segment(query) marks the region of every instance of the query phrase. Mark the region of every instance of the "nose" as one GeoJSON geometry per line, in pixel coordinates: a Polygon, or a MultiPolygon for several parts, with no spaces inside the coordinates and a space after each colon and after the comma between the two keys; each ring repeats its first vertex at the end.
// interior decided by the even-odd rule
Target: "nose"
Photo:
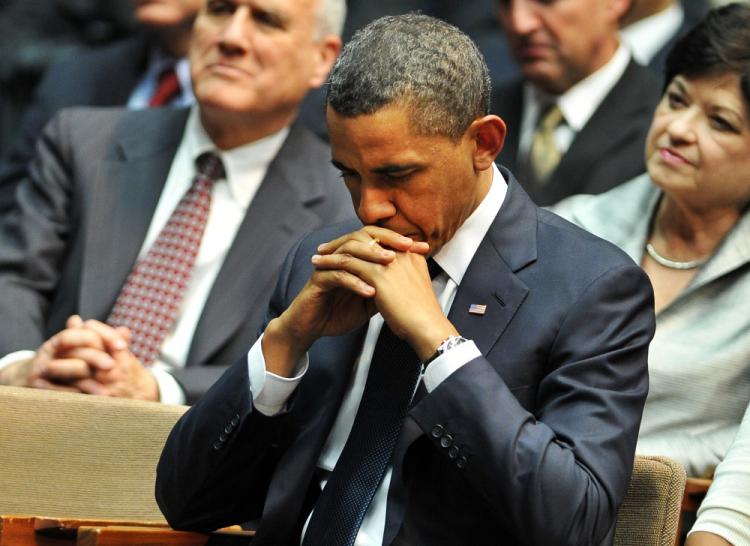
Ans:
{"type": "Polygon", "coordinates": [[[670,138],[673,143],[689,143],[695,141],[695,133],[694,128],[697,120],[695,108],[691,107],[673,113],[673,115],[667,126],[667,132],[670,138]]]}
{"type": "Polygon", "coordinates": [[[362,182],[359,191],[357,207],[357,214],[361,221],[366,225],[379,225],[395,215],[397,210],[390,198],[389,192],[385,190],[367,182],[362,182]]]}
{"type": "Polygon", "coordinates": [[[228,56],[243,54],[248,48],[247,42],[250,23],[250,18],[247,6],[240,6],[225,21],[219,37],[219,47],[222,53],[228,56]]]}
{"type": "Polygon", "coordinates": [[[527,35],[536,30],[539,24],[539,19],[534,7],[529,0],[501,0],[499,7],[500,20],[506,31],[521,36],[527,35]]]}

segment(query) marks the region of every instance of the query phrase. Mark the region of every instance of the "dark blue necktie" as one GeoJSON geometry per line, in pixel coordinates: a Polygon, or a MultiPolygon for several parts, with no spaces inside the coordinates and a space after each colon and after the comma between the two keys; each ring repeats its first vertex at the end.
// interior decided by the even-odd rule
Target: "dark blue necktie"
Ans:
{"type": "MultiPolygon", "coordinates": [[[[411,347],[393,333],[388,325],[384,323],[375,347],[363,395],[350,434],[334,469],[316,504],[303,541],[303,546],[353,546],[363,519],[388,466],[420,374],[421,363],[411,347]]],[[[440,271],[440,267],[430,258],[427,266],[433,279],[440,271]]]]}

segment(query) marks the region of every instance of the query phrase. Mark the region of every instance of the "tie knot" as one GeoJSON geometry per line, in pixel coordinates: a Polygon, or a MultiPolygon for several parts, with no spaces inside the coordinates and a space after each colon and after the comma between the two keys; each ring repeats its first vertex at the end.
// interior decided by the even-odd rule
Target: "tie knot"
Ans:
{"type": "Polygon", "coordinates": [[[562,111],[556,102],[548,105],[540,118],[539,126],[540,130],[546,131],[553,130],[559,126],[563,122],[564,118],[562,111]]]}
{"type": "Polygon", "coordinates": [[[427,259],[427,263],[428,271],[430,275],[431,279],[435,279],[442,271],[441,266],[431,257],[427,259]]]}
{"type": "Polygon", "coordinates": [[[197,170],[200,175],[213,181],[216,181],[225,177],[225,172],[221,158],[215,152],[204,152],[196,160],[196,164],[197,170]]]}
{"type": "Polygon", "coordinates": [[[181,91],[180,83],[177,74],[175,70],[174,65],[170,65],[161,72],[157,78],[157,84],[153,94],[149,102],[149,106],[154,107],[163,106],[168,104],[174,99],[180,95],[181,91]]]}

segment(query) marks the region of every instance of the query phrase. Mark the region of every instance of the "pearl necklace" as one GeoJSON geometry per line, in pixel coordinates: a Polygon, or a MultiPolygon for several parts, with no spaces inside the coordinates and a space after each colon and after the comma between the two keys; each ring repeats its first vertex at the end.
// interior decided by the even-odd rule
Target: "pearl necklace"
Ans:
{"type": "Polygon", "coordinates": [[[694,269],[704,264],[707,260],[707,258],[688,261],[673,261],[659,254],[651,243],[646,243],[646,249],[649,255],[655,262],[667,268],[678,270],[689,270],[694,269]]]}

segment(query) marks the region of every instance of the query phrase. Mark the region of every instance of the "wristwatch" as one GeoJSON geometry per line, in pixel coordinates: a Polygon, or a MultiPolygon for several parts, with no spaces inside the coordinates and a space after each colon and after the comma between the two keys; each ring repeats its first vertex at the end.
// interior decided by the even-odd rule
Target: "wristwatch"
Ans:
{"type": "Polygon", "coordinates": [[[446,352],[463,343],[468,340],[459,335],[452,335],[445,339],[441,343],[436,350],[423,364],[423,371],[426,370],[427,366],[433,361],[446,352]]]}

